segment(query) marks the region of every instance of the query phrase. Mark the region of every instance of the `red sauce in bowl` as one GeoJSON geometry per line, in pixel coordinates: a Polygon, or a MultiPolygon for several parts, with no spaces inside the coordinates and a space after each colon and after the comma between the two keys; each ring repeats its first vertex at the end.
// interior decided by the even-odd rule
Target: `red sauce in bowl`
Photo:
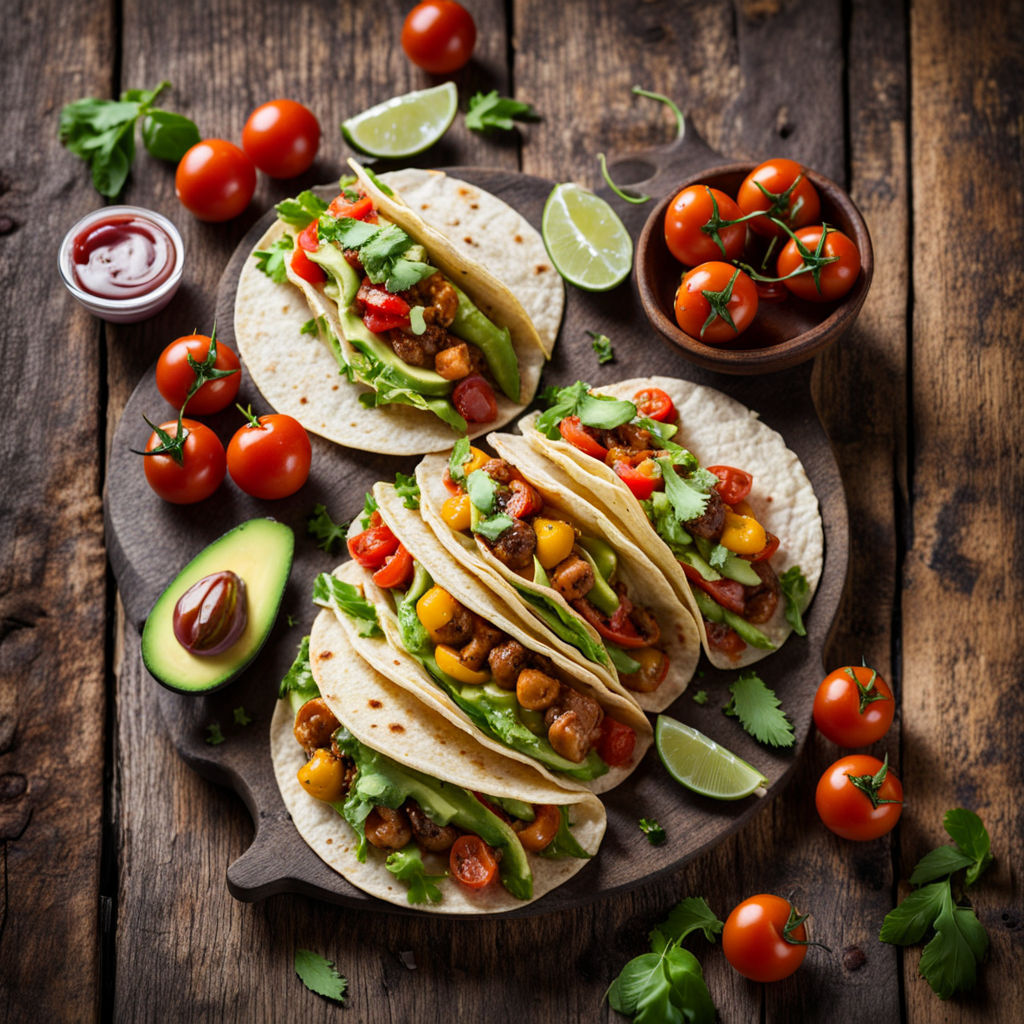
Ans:
{"type": "Polygon", "coordinates": [[[105,299],[127,299],[139,297],[155,290],[172,275],[177,255],[172,240],[165,230],[154,222],[140,216],[120,214],[94,221],[73,238],[71,260],[75,283],[81,290],[105,299]]]}

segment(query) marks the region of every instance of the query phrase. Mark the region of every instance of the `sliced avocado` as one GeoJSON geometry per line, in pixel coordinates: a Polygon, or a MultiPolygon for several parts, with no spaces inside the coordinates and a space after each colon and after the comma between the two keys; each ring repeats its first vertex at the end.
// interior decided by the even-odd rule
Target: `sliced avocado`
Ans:
{"type": "Polygon", "coordinates": [[[164,686],[181,693],[208,693],[225,685],[237,676],[253,660],[268,636],[276,618],[292,563],[294,544],[293,531],[286,525],[271,519],[257,518],[243,523],[210,544],[186,565],[158,599],[145,623],[142,636],[142,656],[147,669],[164,686]],[[175,605],[191,586],[207,576],[226,570],[234,571],[245,583],[248,614],[247,623],[240,637],[229,649],[218,655],[204,657],[190,653],[176,639],[173,628],[175,605]]]}
{"type": "Polygon", "coordinates": [[[618,596],[602,574],[590,552],[585,547],[579,546],[579,552],[590,565],[594,573],[594,584],[584,597],[606,615],[611,616],[618,610],[620,603],[618,596]]]}
{"type": "MultiPolygon", "coordinates": [[[[718,567],[718,572],[724,577],[748,586],[758,586],[762,581],[752,567],[749,561],[723,548],[725,555],[723,564],[718,567]]],[[[710,563],[712,553],[716,546],[709,540],[699,537],[695,537],[695,542],[703,558],[710,563]]]]}

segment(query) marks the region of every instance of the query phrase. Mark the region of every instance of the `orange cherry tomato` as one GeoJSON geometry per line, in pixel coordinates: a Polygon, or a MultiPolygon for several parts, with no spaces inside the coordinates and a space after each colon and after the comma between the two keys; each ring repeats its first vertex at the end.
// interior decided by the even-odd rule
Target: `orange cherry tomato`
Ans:
{"type": "Polygon", "coordinates": [[[601,734],[596,746],[597,751],[602,760],[611,767],[620,767],[628,765],[632,758],[636,742],[636,734],[633,728],[606,715],[602,720],[600,728],[601,734]]]}
{"type": "Polygon", "coordinates": [[[492,849],[476,835],[464,834],[457,839],[451,848],[450,855],[450,869],[453,876],[462,884],[471,889],[480,889],[491,883],[497,875],[497,860],[492,849]]]}

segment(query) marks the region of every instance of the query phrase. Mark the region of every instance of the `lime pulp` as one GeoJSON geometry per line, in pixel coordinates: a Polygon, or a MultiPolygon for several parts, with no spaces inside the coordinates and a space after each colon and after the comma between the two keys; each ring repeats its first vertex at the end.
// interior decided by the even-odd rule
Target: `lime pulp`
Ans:
{"type": "Polygon", "coordinates": [[[379,158],[399,158],[411,156],[426,150],[442,137],[452,122],[456,114],[458,97],[455,83],[450,81],[441,85],[400,95],[368,109],[342,122],[341,131],[347,142],[360,152],[379,158]]]}

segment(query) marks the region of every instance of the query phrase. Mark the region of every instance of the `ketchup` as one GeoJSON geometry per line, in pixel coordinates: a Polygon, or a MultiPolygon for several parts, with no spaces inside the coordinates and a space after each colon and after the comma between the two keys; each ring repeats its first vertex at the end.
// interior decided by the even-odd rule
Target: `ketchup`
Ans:
{"type": "Polygon", "coordinates": [[[76,285],[85,292],[105,299],[129,299],[151,293],[170,277],[174,268],[176,255],[172,240],[165,230],[154,222],[137,215],[121,214],[94,221],[74,238],[72,246],[72,267],[76,285]]]}

